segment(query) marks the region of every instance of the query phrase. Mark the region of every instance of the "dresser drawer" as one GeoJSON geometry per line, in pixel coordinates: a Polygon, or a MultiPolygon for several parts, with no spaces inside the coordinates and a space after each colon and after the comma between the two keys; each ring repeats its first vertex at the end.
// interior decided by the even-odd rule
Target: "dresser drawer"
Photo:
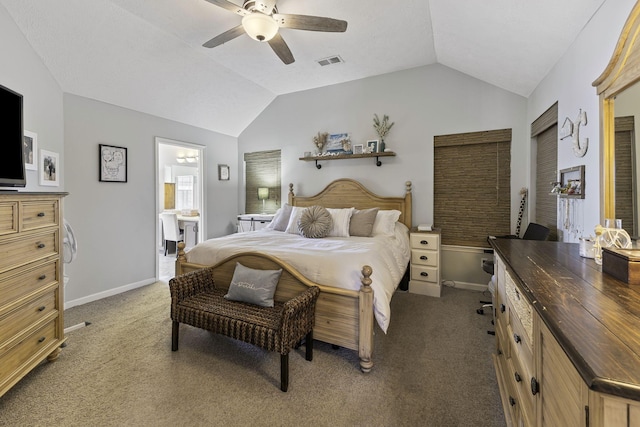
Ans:
{"type": "Polygon", "coordinates": [[[23,236],[18,239],[14,238],[4,240],[0,242],[0,273],[13,268],[25,265],[52,255],[58,255],[58,229],[55,230],[47,233],[32,234],[23,236]]]}
{"type": "Polygon", "coordinates": [[[436,266],[438,265],[438,253],[437,251],[414,249],[411,252],[411,265],[436,266]]]}
{"type": "Polygon", "coordinates": [[[410,233],[410,242],[411,248],[423,249],[438,250],[439,244],[439,234],[417,233],[410,233]]]}
{"type": "Polygon", "coordinates": [[[437,267],[433,267],[416,265],[411,264],[411,280],[424,281],[438,283],[438,271],[437,267]]]}
{"type": "Polygon", "coordinates": [[[10,234],[17,233],[18,229],[18,202],[2,202],[0,205],[0,235],[10,234]]]}
{"type": "Polygon", "coordinates": [[[32,264],[0,274],[0,316],[6,310],[10,309],[13,304],[18,300],[36,292],[41,289],[56,282],[58,277],[58,259],[45,263],[33,265],[32,264]]]}
{"type": "Polygon", "coordinates": [[[43,200],[45,201],[22,202],[21,205],[22,210],[21,221],[21,230],[25,231],[57,225],[59,224],[58,211],[58,200],[43,200]]]}
{"type": "Polygon", "coordinates": [[[520,365],[518,358],[510,358],[508,362],[511,379],[515,391],[519,401],[521,413],[528,422],[524,425],[532,425],[530,421],[534,419],[533,407],[534,409],[534,397],[531,391],[531,382],[532,374],[527,369],[520,365]]]}
{"type": "Polygon", "coordinates": [[[508,331],[510,336],[511,353],[510,353],[513,358],[518,358],[522,367],[529,372],[533,372],[533,350],[532,341],[528,339],[524,331],[524,328],[517,317],[513,316],[513,311],[510,309],[510,323],[508,327],[508,331]]]}
{"type": "Polygon", "coordinates": [[[44,294],[36,298],[4,316],[0,317],[0,322],[3,326],[0,329],[0,348],[3,348],[3,344],[26,329],[33,325],[44,321],[50,313],[57,311],[56,302],[56,296],[57,288],[49,290],[44,294]]]}
{"type": "Polygon", "coordinates": [[[510,307],[515,313],[523,327],[526,335],[529,342],[532,342],[533,338],[533,330],[532,307],[517,287],[515,283],[507,273],[506,278],[506,284],[505,289],[510,307]]]}
{"type": "MultiPolygon", "coordinates": [[[[57,320],[53,319],[42,327],[11,348],[5,354],[3,348],[1,356],[3,361],[0,365],[0,380],[13,380],[10,375],[15,373],[20,367],[35,359],[43,359],[42,351],[50,351],[52,343],[59,342],[56,338],[56,324],[57,320]]],[[[4,388],[5,384],[0,382],[0,389],[4,388]]]]}

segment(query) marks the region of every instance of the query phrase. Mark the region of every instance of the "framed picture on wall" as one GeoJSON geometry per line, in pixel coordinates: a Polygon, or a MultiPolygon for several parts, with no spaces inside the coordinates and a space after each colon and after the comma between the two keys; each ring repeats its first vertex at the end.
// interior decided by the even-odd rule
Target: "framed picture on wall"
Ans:
{"type": "Polygon", "coordinates": [[[23,140],[23,148],[25,163],[25,169],[30,170],[37,170],[38,161],[37,160],[37,134],[24,129],[23,140]]]}
{"type": "Polygon", "coordinates": [[[228,165],[219,164],[218,166],[218,170],[219,180],[229,180],[230,178],[230,170],[228,165]]]}
{"type": "Polygon", "coordinates": [[[127,182],[127,148],[109,145],[99,144],[99,182],[127,182]]]}
{"type": "Polygon", "coordinates": [[[40,150],[40,178],[39,183],[43,186],[59,186],[58,170],[59,168],[59,154],[57,153],[44,150],[40,150]]]}

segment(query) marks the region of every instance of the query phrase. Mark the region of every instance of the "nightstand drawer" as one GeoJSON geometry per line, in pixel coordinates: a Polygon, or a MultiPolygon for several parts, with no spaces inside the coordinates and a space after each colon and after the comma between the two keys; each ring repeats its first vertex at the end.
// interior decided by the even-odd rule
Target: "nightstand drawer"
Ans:
{"type": "Polygon", "coordinates": [[[411,265],[411,280],[424,281],[438,283],[438,271],[437,267],[432,267],[416,265],[411,265]]]}
{"type": "Polygon", "coordinates": [[[416,249],[423,249],[438,250],[439,246],[439,234],[415,233],[410,234],[410,242],[411,248],[416,249]]]}
{"type": "Polygon", "coordinates": [[[411,252],[411,261],[412,265],[433,266],[438,266],[438,252],[434,250],[434,251],[414,249],[411,252]]]}

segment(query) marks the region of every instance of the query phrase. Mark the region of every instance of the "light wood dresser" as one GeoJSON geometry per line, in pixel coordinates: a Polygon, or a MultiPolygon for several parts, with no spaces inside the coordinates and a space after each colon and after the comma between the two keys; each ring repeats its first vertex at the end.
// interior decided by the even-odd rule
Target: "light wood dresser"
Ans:
{"type": "Polygon", "coordinates": [[[495,250],[495,265],[494,320],[496,332],[496,347],[494,362],[505,414],[508,426],[567,426],[640,427],[640,289],[626,284],[603,273],[593,260],[580,257],[578,244],[530,241],[515,239],[496,239],[491,242],[495,250]]]}
{"type": "Polygon", "coordinates": [[[33,193],[0,191],[0,397],[8,390],[46,358],[51,361],[56,359],[64,342],[62,264],[61,256],[62,226],[62,199],[66,193],[33,193]]]}
{"type": "Polygon", "coordinates": [[[409,292],[436,297],[441,297],[440,270],[440,232],[437,228],[432,231],[418,231],[417,228],[413,228],[410,233],[411,258],[410,267],[410,273],[409,292]]]}

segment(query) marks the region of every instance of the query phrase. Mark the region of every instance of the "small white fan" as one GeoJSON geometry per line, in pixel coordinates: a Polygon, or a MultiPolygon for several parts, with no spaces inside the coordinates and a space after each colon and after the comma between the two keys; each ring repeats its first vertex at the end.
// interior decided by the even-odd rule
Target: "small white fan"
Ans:
{"type": "Polygon", "coordinates": [[[67,264],[71,263],[75,259],[77,252],[77,242],[73,230],[68,222],[64,218],[63,223],[64,227],[63,250],[63,262],[67,264]]]}

